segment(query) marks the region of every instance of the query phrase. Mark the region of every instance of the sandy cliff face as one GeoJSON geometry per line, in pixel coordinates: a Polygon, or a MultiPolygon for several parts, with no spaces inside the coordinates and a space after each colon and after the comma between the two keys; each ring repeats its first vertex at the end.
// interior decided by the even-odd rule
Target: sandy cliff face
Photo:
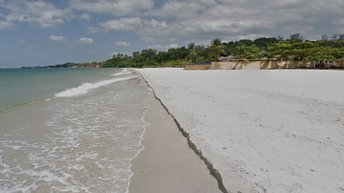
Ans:
{"type": "Polygon", "coordinates": [[[344,61],[338,61],[334,64],[323,62],[325,63],[313,64],[311,62],[303,61],[278,61],[270,60],[258,61],[254,61],[236,60],[238,61],[220,62],[213,62],[210,68],[211,69],[215,69],[234,70],[255,69],[294,69],[315,68],[329,68],[333,67],[340,68],[344,68],[344,61]]]}

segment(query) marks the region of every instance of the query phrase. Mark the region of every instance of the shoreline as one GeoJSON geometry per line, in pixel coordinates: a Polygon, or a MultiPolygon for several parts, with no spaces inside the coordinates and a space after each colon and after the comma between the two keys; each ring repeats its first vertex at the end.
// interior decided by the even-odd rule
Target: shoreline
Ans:
{"type": "Polygon", "coordinates": [[[216,179],[218,186],[219,189],[224,193],[228,193],[228,191],[225,186],[223,182],[221,174],[219,172],[209,160],[209,159],[205,157],[202,153],[202,152],[191,139],[189,134],[181,125],[175,117],[170,111],[160,98],[156,95],[156,93],[153,88],[149,83],[144,77],[142,74],[142,77],[146,83],[148,87],[152,90],[154,97],[160,104],[165,110],[170,117],[172,118],[174,123],[177,127],[179,131],[187,141],[188,146],[198,157],[200,159],[203,161],[209,171],[211,176],[212,176],[216,179]]]}
{"type": "Polygon", "coordinates": [[[219,193],[223,192],[218,187],[216,179],[210,174],[208,169],[204,162],[194,152],[188,145],[188,141],[182,134],[171,116],[155,97],[153,93],[147,95],[146,102],[150,103],[150,107],[145,113],[144,118],[145,122],[150,123],[146,127],[143,136],[142,144],[144,145],[144,149],[132,160],[132,170],[133,174],[130,180],[129,187],[129,193],[146,193],[163,192],[167,193],[184,192],[210,192],[219,193]]]}

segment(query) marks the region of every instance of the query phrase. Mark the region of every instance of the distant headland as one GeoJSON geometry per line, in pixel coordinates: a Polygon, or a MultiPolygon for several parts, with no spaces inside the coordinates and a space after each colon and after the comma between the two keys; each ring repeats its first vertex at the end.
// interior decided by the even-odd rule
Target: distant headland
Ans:
{"type": "Polygon", "coordinates": [[[35,66],[21,67],[21,69],[38,69],[55,68],[99,68],[101,67],[103,62],[96,62],[78,63],[72,63],[68,62],[68,63],[61,64],[57,64],[42,66],[35,66]]]}

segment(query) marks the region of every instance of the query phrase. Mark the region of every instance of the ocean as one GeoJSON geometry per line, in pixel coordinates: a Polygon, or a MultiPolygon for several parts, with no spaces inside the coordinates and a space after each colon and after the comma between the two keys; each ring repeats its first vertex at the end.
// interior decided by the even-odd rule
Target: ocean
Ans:
{"type": "Polygon", "coordinates": [[[148,108],[145,99],[149,92],[145,84],[135,72],[129,70],[103,69],[12,69],[0,71],[0,192],[106,192],[127,193],[131,175],[132,177],[131,162],[143,148],[141,142],[146,124],[143,119],[144,113],[148,108]]]}

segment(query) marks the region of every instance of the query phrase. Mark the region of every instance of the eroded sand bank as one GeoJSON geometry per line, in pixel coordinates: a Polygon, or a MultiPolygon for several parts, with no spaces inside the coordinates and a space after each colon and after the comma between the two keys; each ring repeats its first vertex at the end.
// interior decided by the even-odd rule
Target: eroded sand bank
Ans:
{"type": "Polygon", "coordinates": [[[188,147],[187,141],[179,131],[171,116],[165,110],[152,94],[147,97],[147,102],[151,105],[150,109],[146,112],[145,121],[151,124],[146,129],[143,142],[145,148],[132,163],[133,164],[132,169],[134,174],[131,179],[131,183],[129,189],[129,193],[177,193],[204,193],[208,192],[217,193],[221,192],[218,187],[217,182],[214,177],[212,177],[204,162],[188,147]]]}

